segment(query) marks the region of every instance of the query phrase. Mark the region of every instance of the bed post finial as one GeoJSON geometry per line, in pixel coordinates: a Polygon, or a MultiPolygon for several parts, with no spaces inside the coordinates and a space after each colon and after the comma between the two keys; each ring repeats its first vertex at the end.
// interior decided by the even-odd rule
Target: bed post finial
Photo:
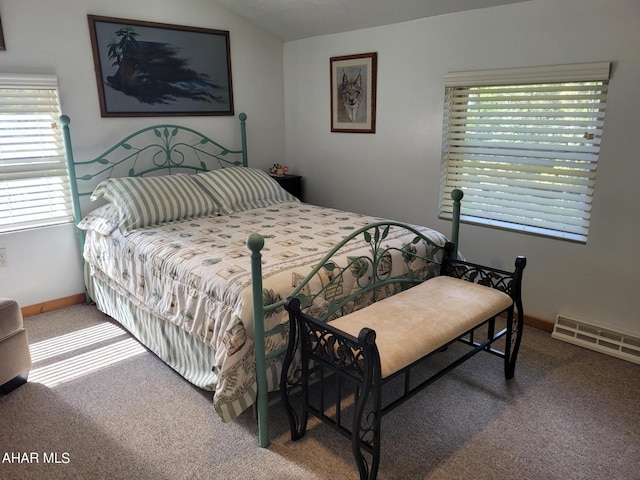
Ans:
{"type": "Polygon", "coordinates": [[[257,253],[258,255],[264,246],[264,237],[259,234],[253,233],[248,236],[247,242],[247,246],[252,253],[253,254],[257,253]]]}
{"type": "Polygon", "coordinates": [[[464,195],[461,189],[454,189],[451,193],[451,197],[453,200],[452,228],[451,240],[455,247],[454,258],[457,258],[457,254],[459,249],[459,241],[458,243],[459,235],[460,217],[461,201],[464,195]]]}
{"type": "Polygon", "coordinates": [[[248,167],[247,145],[246,136],[246,125],[247,115],[244,113],[240,113],[239,116],[241,131],[241,144],[243,160],[243,166],[248,167]]]}

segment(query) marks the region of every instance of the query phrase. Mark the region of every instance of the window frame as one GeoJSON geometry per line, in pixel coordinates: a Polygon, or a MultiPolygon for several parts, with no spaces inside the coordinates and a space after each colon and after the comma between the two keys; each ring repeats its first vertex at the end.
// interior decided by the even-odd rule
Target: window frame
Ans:
{"type": "Polygon", "coordinates": [[[453,203],[449,195],[453,189],[461,189],[465,194],[461,211],[462,222],[584,243],[586,244],[604,116],[611,62],[594,63],[448,73],[444,80],[445,88],[439,219],[451,219],[453,203]],[[533,128],[526,115],[537,115],[532,107],[541,104],[540,125],[533,128]],[[553,120],[553,116],[568,117],[571,110],[573,118],[590,117],[590,121],[553,120]],[[587,99],[582,103],[569,104],[579,97],[587,99]],[[596,82],[598,86],[586,86],[582,92],[580,85],[596,82]],[[576,193],[564,193],[563,188],[571,190],[574,183],[576,193]],[[599,108],[585,113],[592,104],[599,108]],[[567,123],[561,131],[557,123],[567,123]],[[513,102],[504,100],[510,96],[514,98],[513,102]]]}
{"type": "Polygon", "coordinates": [[[71,223],[74,219],[70,181],[68,171],[62,130],[59,120],[61,109],[57,79],[56,75],[20,74],[0,74],[0,234],[17,232],[29,229],[71,223]]]}

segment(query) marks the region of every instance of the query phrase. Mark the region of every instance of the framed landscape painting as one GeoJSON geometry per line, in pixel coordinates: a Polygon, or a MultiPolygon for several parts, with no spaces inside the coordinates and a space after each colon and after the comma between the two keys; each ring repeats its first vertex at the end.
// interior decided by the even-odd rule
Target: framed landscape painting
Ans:
{"type": "Polygon", "coordinates": [[[225,31],[88,15],[89,25],[101,113],[102,117],[221,115],[234,115],[229,36],[229,32],[225,31]]]}
{"type": "Polygon", "coordinates": [[[375,133],[376,113],[376,86],[377,64],[377,52],[363,54],[335,57],[330,58],[331,108],[331,132],[366,133],[375,133]]]}

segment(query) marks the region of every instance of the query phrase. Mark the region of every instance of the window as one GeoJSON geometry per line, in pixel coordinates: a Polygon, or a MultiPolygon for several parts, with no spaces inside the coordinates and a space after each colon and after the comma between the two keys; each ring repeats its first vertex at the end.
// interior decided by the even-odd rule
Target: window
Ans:
{"type": "Polygon", "coordinates": [[[586,243],[604,118],[610,66],[608,62],[575,65],[454,73],[445,76],[445,96],[440,203],[440,218],[451,218],[452,208],[451,191],[457,187],[464,192],[461,213],[462,221],[554,237],[586,243]]]}
{"type": "Polygon", "coordinates": [[[61,113],[56,77],[48,75],[16,75],[0,74],[0,233],[73,221],[69,179],[65,160],[62,133],[58,120],[61,113]]]}

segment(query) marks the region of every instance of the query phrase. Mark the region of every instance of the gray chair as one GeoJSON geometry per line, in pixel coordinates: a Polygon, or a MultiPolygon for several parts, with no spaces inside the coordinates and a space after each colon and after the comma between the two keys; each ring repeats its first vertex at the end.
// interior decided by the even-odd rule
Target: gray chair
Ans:
{"type": "Polygon", "coordinates": [[[21,311],[16,301],[5,298],[0,298],[0,394],[7,394],[26,382],[32,364],[26,332],[23,327],[23,319],[21,311]]]}

